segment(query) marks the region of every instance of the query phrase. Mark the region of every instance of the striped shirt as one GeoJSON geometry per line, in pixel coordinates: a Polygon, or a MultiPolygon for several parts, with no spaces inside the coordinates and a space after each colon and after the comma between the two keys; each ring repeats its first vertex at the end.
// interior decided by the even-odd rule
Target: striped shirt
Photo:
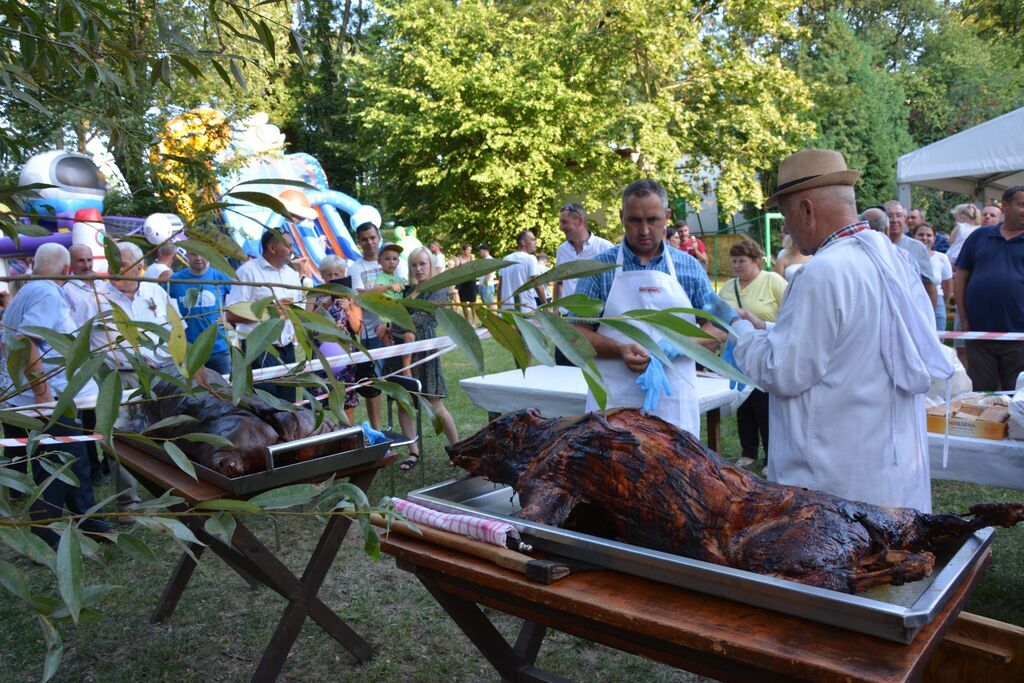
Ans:
{"type": "MultiPolygon", "coordinates": [[[[676,278],[690,299],[691,308],[700,308],[708,301],[713,292],[709,278],[702,265],[697,259],[678,249],[663,247],[662,253],[649,260],[647,265],[642,264],[637,256],[631,251],[624,241],[593,257],[594,261],[601,263],[616,263],[620,248],[624,251],[622,271],[648,270],[669,273],[665,257],[666,250],[673,261],[676,278]]],[[[597,300],[606,301],[611,289],[617,269],[613,269],[579,279],[577,283],[576,292],[597,300]]]]}
{"type": "Polygon", "coordinates": [[[828,245],[845,237],[851,236],[862,230],[871,228],[868,223],[864,221],[859,222],[845,226],[834,232],[825,239],[816,251],[820,251],[828,245]]]}

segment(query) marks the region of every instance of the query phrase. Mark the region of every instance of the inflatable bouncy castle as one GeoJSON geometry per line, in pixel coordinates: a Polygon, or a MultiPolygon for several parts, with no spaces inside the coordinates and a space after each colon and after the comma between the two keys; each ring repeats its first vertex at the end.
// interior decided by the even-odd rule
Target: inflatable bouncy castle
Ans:
{"type": "Polygon", "coordinates": [[[235,205],[223,210],[223,220],[245,252],[252,256],[258,255],[260,238],[266,228],[280,228],[287,223],[297,252],[316,266],[325,255],[332,252],[347,259],[358,259],[361,253],[354,240],[355,225],[352,219],[360,210],[372,209],[380,228],[380,215],[376,210],[341,192],[331,189],[322,166],[314,157],[304,153],[283,155],[284,136],[276,126],[269,123],[265,113],[248,118],[232,140],[232,153],[235,158],[252,159],[240,168],[221,177],[219,187],[225,201],[235,205]],[[233,190],[243,192],[260,192],[279,198],[297,220],[289,222],[269,208],[229,194],[233,190]],[[300,181],[291,185],[278,181],[300,181]]]}

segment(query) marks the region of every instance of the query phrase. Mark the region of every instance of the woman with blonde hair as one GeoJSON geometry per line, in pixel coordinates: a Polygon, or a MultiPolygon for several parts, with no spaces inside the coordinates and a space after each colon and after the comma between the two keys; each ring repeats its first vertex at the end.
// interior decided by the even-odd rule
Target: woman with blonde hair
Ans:
{"type": "Polygon", "coordinates": [[[981,212],[975,204],[971,203],[957,205],[952,211],[956,225],[950,236],[950,246],[947,252],[947,256],[954,267],[956,264],[956,260],[964,243],[969,235],[981,225],[981,212]]]}
{"type": "Polygon", "coordinates": [[[783,248],[779,253],[773,266],[773,270],[778,274],[784,277],[786,281],[791,281],[797,272],[805,263],[811,259],[811,256],[802,254],[793,244],[791,237],[788,234],[783,237],[783,248]]]}
{"type": "MultiPolygon", "coordinates": [[[[422,395],[419,400],[426,399],[442,421],[444,434],[448,442],[453,444],[459,439],[453,418],[442,401],[448,395],[439,357],[412,367],[412,376],[420,382],[422,395]]],[[[413,250],[408,259],[410,286],[429,281],[437,272],[431,252],[422,246],[413,250]]],[[[437,322],[432,310],[413,310],[410,314],[415,325],[415,336],[417,340],[432,339],[436,337],[437,322]]],[[[452,303],[449,288],[445,287],[437,290],[413,293],[413,297],[423,301],[443,305],[452,303]]],[[[400,408],[399,419],[404,435],[411,436],[415,435],[415,427],[411,416],[400,408]]],[[[410,455],[400,465],[400,469],[407,471],[413,469],[418,463],[420,455],[415,445],[410,447],[410,455]]],[[[415,364],[429,353],[414,353],[411,361],[415,364]]]]}

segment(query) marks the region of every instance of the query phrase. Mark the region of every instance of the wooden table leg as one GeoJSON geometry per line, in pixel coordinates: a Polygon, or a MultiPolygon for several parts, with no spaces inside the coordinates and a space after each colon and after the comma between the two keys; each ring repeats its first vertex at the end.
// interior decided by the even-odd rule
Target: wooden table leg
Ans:
{"type": "Polygon", "coordinates": [[[201,545],[189,543],[187,547],[192,552],[183,552],[173,572],[150,619],[150,623],[158,623],[172,615],[190,579],[205,548],[201,545]]]}
{"type": "Polygon", "coordinates": [[[720,428],[721,422],[721,412],[720,408],[714,408],[706,413],[707,437],[707,443],[709,448],[717,453],[721,453],[721,432],[720,428]]]}
{"type": "Polygon", "coordinates": [[[568,683],[568,679],[540,670],[533,665],[546,631],[545,627],[530,621],[525,622],[514,649],[501,635],[477,604],[446,591],[434,581],[428,570],[418,566],[415,570],[416,576],[482,654],[494,667],[503,681],[513,681],[557,683],[568,683]]]}

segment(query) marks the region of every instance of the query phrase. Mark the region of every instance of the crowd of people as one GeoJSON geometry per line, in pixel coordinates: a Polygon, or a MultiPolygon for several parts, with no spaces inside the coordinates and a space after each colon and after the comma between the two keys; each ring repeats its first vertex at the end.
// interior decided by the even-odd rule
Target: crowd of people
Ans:
{"type": "MultiPolygon", "coordinates": [[[[664,340],[652,324],[631,322],[657,343],[662,353],[654,354],[610,319],[638,310],[687,309],[708,314],[674,313],[706,334],[693,340],[730,360],[757,384],[737,410],[742,457],[755,461],[763,449],[769,478],[875,503],[931,509],[921,399],[931,380],[953,372],[934,332],[947,328],[947,310],[955,311],[953,329],[1024,333],[1024,241],[1024,186],[1007,189],[999,206],[960,205],[953,210],[955,225],[947,240],[917,207],[909,212],[896,200],[858,212],[853,188],[858,176],[836,152],[805,150],[781,162],[778,191],[768,201],[784,214],[783,248],[770,271],[762,248],[750,238],[734,243],[729,253],[733,277],[714,289],[709,277],[707,248],[682,222],[671,226],[666,190],[651,180],[637,180],[624,191],[619,215],[624,236],[617,245],[591,232],[584,206],[568,203],[556,214],[565,239],[554,252],[557,265],[586,259],[616,266],[598,274],[524,287],[550,267],[530,230],[519,232],[507,267],[454,286],[422,291],[415,288],[440,272],[492,257],[490,245],[463,243],[449,260],[438,241],[403,256],[403,246],[383,242],[379,224],[365,221],[353,230],[362,256],[351,263],[331,255],[318,264],[319,280],[395,300],[412,297],[435,304],[459,306],[469,323],[476,324],[479,308],[531,311],[576,293],[604,303],[597,323],[560,308],[596,352],[595,364],[609,388],[606,407],[641,407],[694,434],[701,430],[695,361],[664,340]],[[859,459],[835,457],[858,442],[859,459]],[[668,370],[654,355],[672,362],[668,370]]],[[[120,262],[108,280],[94,278],[91,252],[82,246],[43,245],[34,257],[34,278],[18,290],[3,311],[3,354],[24,353],[27,388],[8,401],[14,407],[55,400],[68,387],[66,375],[45,363],[58,352],[32,327],[88,336],[125,388],[138,387],[142,368],[173,374],[176,366],[156,329],[170,330],[175,310],[191,343],[206,334],[215,336],[206,369],[230,377],[257,323],[232,305],[269,299],[283,321],[269,347],[247,360],[257,369],[296,361],[296,331],[284,308],[298,304],[322,314],[368,350],[435,338],[438,321],[430,310],[412,306],[410,328],[387,322],[346,295],[307,293],[309,272],[296,262],[287,232],[267,229],[261,238],[261,254],[238,266],[236,281],[211,266],[201,253],[186,252],[187,266],[176,269],[177,248],[162,244],[148,267],[140,248],[127,240],[118,245],[120,262]],[[139,345],[124,332],[122,321],[145,323],[137,332],[151,343],[139,345]]],[[[456,424],[443,403],[448,391],[438,359],[421,351],[334,369],[334,378],[347,386],[343,408],[351,422],[361,396],[372,428],[381,428],[382,394],[370,379],[384,376],[420,393],[441,419],[447,441],[458,440],[456,424]]],[[[1024,344],[970,339],[961,350],[975,390],[1012,390],[1024,365],[1024,344]]],[[[41,519],[64,509],[82,514],[96,504],[90,483],[103,475],[95,448],[78,443],[59,447],[71,458],[80,486],[50,485],[32,513],[41,519]]],[[[119,510],[129,511],[140,499],[131,474],[112,463],[119,510]]],[[[91,430],[89,415],[67,415],[58,420],[51,434],[91,430]]],[[[283,401],[297,400],[294,386],[265,380],[255,386],[283,401]]],[[[415,438],[400,469],[413,470],[421,456],[415,438]]],[[[325,338],[319,351],[335,357],[347,349],[325,338]]],[[[403,433],[416,437],[412,416],[399,410],[403,433]]],[[[102,535],[110,530],[105,521],[89,520],[84,530],[102,535]]],[[[130,426],[132,407],[123,406],[117,427],[130,426]]],[[[73,388],[81,394],[98,391],[92,381],[73,388]]],[[[48,476],[44,468],[33,468],[37,481],[48,476]]],[[[587,409],[597,409],[597,399],[590,394],[587,409]]]]}

